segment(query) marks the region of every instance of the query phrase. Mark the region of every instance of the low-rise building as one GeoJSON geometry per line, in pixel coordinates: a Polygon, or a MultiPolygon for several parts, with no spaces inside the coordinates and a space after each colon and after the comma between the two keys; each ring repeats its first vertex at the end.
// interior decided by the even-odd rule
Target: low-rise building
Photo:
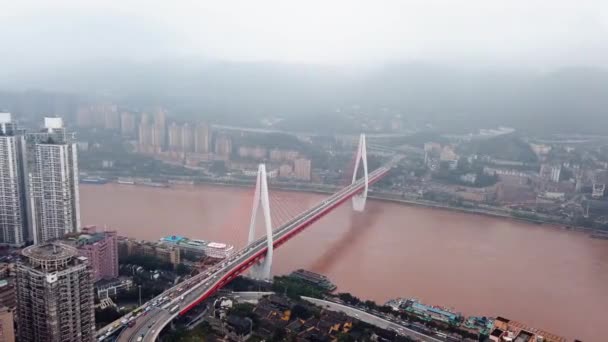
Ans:
{"type": "Polygon", "coordinates": [[[157,242],[139,241],[122,237],[118,237],[118,253],[120,258],[125,258],[132,255],[138,255],[153,256],[170,263],[175,267],[181,262],[181,254],[179,248],[173,246],[161,244],[157,242]]]}
{"type": "Polygon", "coordinates": [[[95,290],[98,298],[101,299],[107,298],[111,296],[114,296],[120,292],[127,291],[133,287],[133,283],[132,279],[125,277],[120,277],[120,278],[109,280],[103,280],[99,282],[95,285],[95,290]]]}
{"type": "Polygon", "coordinates": [[[4,306],[0,306],[0,342],[15,342],[14,319],[13,310],[8,308],[4,306]]]}
{"type": "Polygon", "coordinates": [[[522,323],[498,316],[494,322],[494,328],[490,335],[490,340],[498,342],[507,341],[525,342],[532,341],[559,342],[567,342],[566,338],[557,335],[540,329],[529,327],[522,323]]]}
{"type": "Polygon", "coordinates": [[[311,159],[300,158],[295,160],[294,165],[294,171],[296,179],[306,181],[310,181],[312,176],[311,171],[311,159]]]}
{"type": "Polygon", "coordinates": [[[91,266],[93,273],[93,278],[95,282],[104,279],[110,279],[118,277],[118,258],[117,235],[116,231],[110,231],[98,232],[95,226],[82,227],[81,233],[67,236],[64,238],[65,243],[77,248],[80,255],[86,257],[91,266]]]}
{"type": "Polygon", "coordinates": [[[16,299],[15,281],[14,278],[6,278],[0,280],[0,306],[4,306],[10,308],[8,309],[14,310],[17,304],[16,299]]]}

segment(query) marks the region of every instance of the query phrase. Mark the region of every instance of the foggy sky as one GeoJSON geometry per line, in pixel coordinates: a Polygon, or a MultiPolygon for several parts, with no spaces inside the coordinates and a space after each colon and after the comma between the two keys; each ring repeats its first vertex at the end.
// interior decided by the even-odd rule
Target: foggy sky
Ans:
{"type": "Polygon", "coordinates": [[[455,65],[532,67],[542,69],[570,66],[608,66],[608,0],[480,0],[458,1],[425,0],[409,1],[303,0],[298,1],[276,0],[166,1],[162,2],[113,0],[101,1],[59,0],[49,1],[15,0],[0,0],[0,62],[7,68],[16,69],[20,67],[125,60],[140,62],[155,62],[169,59],[251,61],[359,66],[370,66],[399,62],[424,61],[455,65]]]}

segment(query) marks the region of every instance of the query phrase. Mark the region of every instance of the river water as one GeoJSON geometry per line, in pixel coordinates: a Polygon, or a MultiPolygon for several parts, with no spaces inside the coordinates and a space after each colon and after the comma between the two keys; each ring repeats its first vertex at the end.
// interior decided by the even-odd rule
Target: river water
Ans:
{"type": "MultiPolygon", "coordinates": [[[[365,213],[354,213],[347,203],[341,206],[275,251],[273,273],[283,274],[299,268],[304,268],[327,275],[342,292],[350,292],[362,298],[375,300],[380,303],[395,297],[415,297],[427,303],[451,307],[467,315],[502,316],[573,339],[577,338],[587,341],[603,341],[603,328],[608,319],[608,240],[589,239],[585,234],[511,220],[377,201],[368,201],[365,213]]],[[[127,185],[108,184],[104,185],[80,185],[82,223],[112,227],[122,235],[151,240],[172,234],[230,243],[239,247],[246,243],[252,198],[252,189],[206,186],[188,186],[168,188],[155,188],[127,185]]],[[[323,195],[272,191],[273,219],[276,225],[297,212],[313,205],[322,199],[323,195]]]]}

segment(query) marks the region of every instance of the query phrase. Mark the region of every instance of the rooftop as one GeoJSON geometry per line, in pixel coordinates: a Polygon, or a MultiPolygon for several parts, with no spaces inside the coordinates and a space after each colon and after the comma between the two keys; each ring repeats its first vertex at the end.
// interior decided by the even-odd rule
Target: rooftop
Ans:
{"type": "Polygon", "coordinates": [[[22,250],[22,255],[27,258],[27,262],[19,263],[22,265],[45,272],[55,272],[67,269],[74,266],[81,265],[86,265],[86,257],[78,257],[78,252],[76,248],[57,242],[53,242],[39,245],[30,246],[22,250]]]}
{"type": "Polygon", "coordinates": [[[64,259],[72,258],[78,255],[78,253],[76,249],[70,246],[64,244],[58,243],[46,243],[48,244],[36,245],[30,246],[22,250],[22,254],[30,259],[34,259],[48,261],[54,261],[64,259]]]}

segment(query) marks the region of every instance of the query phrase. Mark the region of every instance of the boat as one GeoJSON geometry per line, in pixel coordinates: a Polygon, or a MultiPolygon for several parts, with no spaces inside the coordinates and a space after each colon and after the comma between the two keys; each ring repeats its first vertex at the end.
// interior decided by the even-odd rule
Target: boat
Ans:
{"type": "Polygon", "coordinates": [[[81,178],[79,182],[85,184],[105,184],[109,181],[107,179],[99,177],[84,177],[86,178],[81,178]]]}
{"type": "Polygon", "coordinates": [[[127,178],[119,178],[117,182],[120,184],[133,185],[135,184],[134,180],[127,178]]]}
{"type": "Polygon", "coordinates": [[[298,269],[290,274],[290,276],[320,287],[330,292],[334,291],[337,288],[326,276],[316,273],[302,269],[298,269]]]}
{"type": "Polygon", "coordinates": [[[608,240],[608,232],[599,232],[597,233],[593,233],[591,234],[591,238],[598,239],[608,240]]]}
{"type": "Polygon", "coordinates": [[[140,183],[137,183],[145,186],[156,187],[164,188],[168,187],[168,184],[164,183],[152,182],[144,182],[140,183]]]}

